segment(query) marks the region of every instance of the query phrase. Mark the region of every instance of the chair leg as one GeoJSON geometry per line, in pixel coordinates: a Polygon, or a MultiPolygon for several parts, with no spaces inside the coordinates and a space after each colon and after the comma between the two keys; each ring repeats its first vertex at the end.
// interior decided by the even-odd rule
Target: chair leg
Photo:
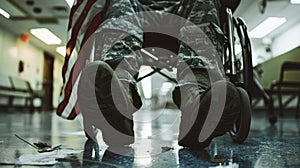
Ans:
{"type": "Polygon", "coordinates": [[[298,101],[296,111],[296,118],[299,118],[300,108],[300,90],[299,88],[298,101]]]}
{"type": "Polygon", "coordinates": [[[279,91],[278,95],[279,107],[279,113],[281,117],[285,116],[283,114],[283,105],[282,98],[282,94],[279,88],[278,93],[279,91]]]}

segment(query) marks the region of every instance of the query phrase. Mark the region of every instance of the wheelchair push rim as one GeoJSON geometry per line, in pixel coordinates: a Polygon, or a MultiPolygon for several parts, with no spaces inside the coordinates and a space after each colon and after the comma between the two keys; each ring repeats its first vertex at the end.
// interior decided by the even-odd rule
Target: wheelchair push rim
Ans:
{"type": "Polygon", "coordinates": [[[243,83],[243,84],[246,88],[247,91],[249,91],[253,82],[253,73],[252,56],[251,45],[249,37],[247,32],[247,28],[244,21],[240,18],[236,18],[238,19],[234,19],[235,29],[236,27],[236,32],[238,36],[239,40],[238,41],[240,45],[241,49],[240,47],[241,52],[240,53],[240,57],[236,60],[236,64],[235,64],[237,71],[238,78],[239,82],[243,83]]]}

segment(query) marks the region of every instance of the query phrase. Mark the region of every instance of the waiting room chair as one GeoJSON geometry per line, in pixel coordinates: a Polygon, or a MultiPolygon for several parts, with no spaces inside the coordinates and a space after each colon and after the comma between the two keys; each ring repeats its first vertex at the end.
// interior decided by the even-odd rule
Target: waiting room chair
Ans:
{"type": "Polygon", "coordinates": [[[300,103],[300,62],[295,62],[287,61],[283,63],[281,67],[279,80],[273,82],[270,88],[271,94],[274,95],[274,94],[278,96],[280,117],[281,116],[283,116],[283,108],[287,106],[295,97],[298,97],[298,99],[296,107],[296,117],[299,117],[300,103]],[[291,97],[284,102],[283,102],[283,95],[288,95],[291,97]]]}

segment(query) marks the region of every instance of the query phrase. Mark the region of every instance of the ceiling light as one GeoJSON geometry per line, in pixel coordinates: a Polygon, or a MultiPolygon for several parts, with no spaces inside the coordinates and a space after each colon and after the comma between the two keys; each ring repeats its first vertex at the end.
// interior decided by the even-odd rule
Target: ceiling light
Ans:
{"type": "Polygon", "coordinates": [[[286,18],[282,17],[268,17],[266,20],[261,23],[251,31],[250,30],[249,37],[252,38],[261,38],[265,36],[274,30],[287,21],[286,18]]]}
{"type": "Polygon", "coordinates": [[[300,0],[290,0],[290,3],[293,4],[300,4],[300,0]]]}
{"type": "Polygon", "coordinates": [[[61,44],[61,39],[59,38],[55,35],[49,30],[46,28],[38,28],[34,29],[31,29],[30,32],[32,34],[45,43],[49,45],[61,44]]]}
{"type": "Polygon", "coordinates": [[[10,14],[1,8],[0,9],[0,14],[6,18],[9,19],[10,18],[10,14]]]}
{"type": "Polygon", "coordinates": [[[61,46],[56,48],[56,52],[57,52],[63,56],[67,55],[66,54],[66,46],[61,46]]]}
{"type": "Polygon", "coordinates": [[[73,6],[74,0],[66,0],[66,1],[70,8],[73,6]]]}

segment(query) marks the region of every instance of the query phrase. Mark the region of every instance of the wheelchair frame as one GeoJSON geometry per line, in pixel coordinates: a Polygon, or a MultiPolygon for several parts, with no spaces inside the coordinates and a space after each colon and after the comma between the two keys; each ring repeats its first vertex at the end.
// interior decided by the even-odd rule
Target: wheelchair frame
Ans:
{"type": "Polygon", "coordinates": [[[234,44],[230,46],[229,51],[231,59],[231,63],[230,67],[231,69],[231,73],[227,75],[230,76],[230,80],[235,83],[235,84],[244,88],[247,90],[250,97],[250,104],[251,102],[251,98],[254,97],[254,94],[257,94],[263,98],[267,105],[268,111],[268,118],[271,125],[273,125],[277,122],[277,118],[274,112],[273,103],[273,99],[264,89],[256,78],[253,73],[254,69],[252,63],[252,58],[251,43],[248,34],[246,25],[242,18],[233,18],[231,11],[228,7],[226,10],[227,15],[227,19],[228,27],[230,36],[228,44],[234,44]],[[242,72],[237,72],[236,66],[239,66],[235,56],[234,43],[233,31],[234,27],[237,29],[237,33],[239,37],[242,48],[243,64],[245,66],[242,72]],[[242,75],[244,78],[239,80],[237,77],[242,75]],[[237,83],[242,80],[242,83],[237,83]],[[251,93],[249,92],[251,89],[251,93]]]}

